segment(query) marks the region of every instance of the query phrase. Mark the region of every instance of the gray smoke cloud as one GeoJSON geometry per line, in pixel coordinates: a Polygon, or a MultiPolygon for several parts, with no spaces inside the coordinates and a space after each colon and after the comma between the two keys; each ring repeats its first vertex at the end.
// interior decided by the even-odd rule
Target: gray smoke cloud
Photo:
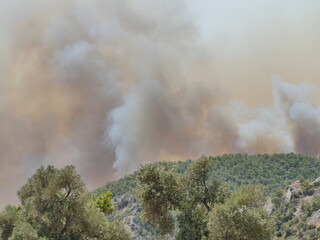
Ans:
{"type": "MultiPolygon", "coordinates": [[[[277,34],[279,26],[266,20],[269,15],[265,13],[261,15],[268,37],[276,41],[274,52],[264,49],[271,44],[259,35],[260,26],[251,26],[251,19],[241,21],[243,13],[234,15],[236,21],[251,27],[239,39],[229,34],[235,27],[226,23],[226,30],[221,32],[223,21],[211,23],[216,38],[204,41],[191,1],[175,0],[154,1],[144,0],[111,0],[105,1],[69,0],[44,1],[36,0],[5,0],[0,2],[0,182],[0,206],[16,201],[15,192],[40,165],[52,164],[61,167],[67,164],[74,164],[91,189],[135,170],[142,163],[164,160],[171,161],[195,158],[203,154],[212,155],[237,152],[256,153],[297,152],[319,156],[320,124],[320,110],[317,106],[316,86],[320,70],[313,63],[318,57],[318,43],[309,51],[301,51],[302,47],[310,46],[310,40],[320,36],[312,27],[312,23],[320,14],[308,14],[309,9],[305,6],[296,16],[286,12],[285,27],[293,18],[297,33],[277,34]],[[288,83],[278,79],[272,80],[273,94],[270,89],[270,78],[275,72],[283,76],[288,83]],[[252,41],[254,35],[260,44],[251,42],[251,51],[244,52],[243,43],[252,41]],[[298,51],[286,44],[288,36],[294,38],[298,51]],[[299,56],[309,68],[303,68],[300,61],[293,61],[293,56],[299,56]],[[269,61],[269,59],[282,59],[292,67],[285,66],[277,60],[269,61]],[[307,78],[290,80],[293,74],[307,78]],[[316,84],[297,84],[309,79],[316,84]],[[230,100],[241,96],[246,101],[230,100]],[[301,30],[306,34],[306,39],[301,39],[301,30]],[[262,59],[258,70],[256,59],[262,59]],[[261,82],[261,88],[251,86],[261,82]],[[264,97],[257,101],[259,94],[264,97]],[[273,96],[273,104],[268,95],[273,96]]],[[[283,11],[268,9],[267,12],[277,17],[283,11]]],[[[212,8],[213,15],[223,19],[219,9],[212,8]]],[[[259,11],[264,8],[255,2],[247,1],[259,11]]],[[[320,6],[316,2],[311,11],[320,13],[320,6]]],[[[277,9],[277,1],[272,1],[272,6],[277,9]]],[[[225,2],[213,1],[216,6],[225,2]]],[[[243,10],[249,17],[252,11],[243,10]]]]}
{"type": "MultiPolygon", "coordinates": [[[[0,187],[2,192],[0,202],[7,203],[13,199],[16,191],[34,172],[41,165],[53,164],[59,167],[73,163],[86,181],[90,189],[131,171],[142,161],[152,161],[153,154],[159,152],[158,147],[165,147],[163,139],[169,132],[166,125],[174,122],[175,115],[179,114],[181,102],[173,103],[173,96],[188,94],[182,98],[192,104],[188,110],[197,109],[196,102],[214,99],[209,92],[213,87],[213,83],[193,88],[195,76],[205,78],[211,71],[201,73],[207,57],[196,44],[196,29],[189,18],[186,4],[182,1],[149,1],[145,0],[97,1],[78,0],[46,2],[35,0],[22,1],[1,1],[0,62],[1,73],[0,78],[0,187]],[[165,107],[166,102],[171,102],[172,108],[165,107]],[[142,145],[149,149],[136,150],[142,145]],[[207,96],[200,96],[201,91],[205,92],[207,96]]],[[[198,117],[190,116],[190,121],[198,122],[198,117]]],[[[176,152],[183,152],[178,146],[184,143],[176,143],[177,148],[176,152]]],[[[167,127],[175,128],[176,124],[167,127]]]]}
{"type": "Polygon", "coordinates": [[[248,107],[245,102],[231,100],[227,106],[219,107],[213,110],[209,123],[209,127],[207,132],[210,145],[219,147],[215,150],[219,153],[227,152],[261,153],[296,152],[311,155],[319,155],[319,128],[320,126],[319,109],[312,105],[312,101],[315,95],[315,85],[311,84],[306,84],[294,85],[281,81],[278,77],[273,80],[273,96],[274,102],[272,107],[265,108],[259,107],[248,107]],[[209,139],[214,139],[213,144],[209,139]]]}

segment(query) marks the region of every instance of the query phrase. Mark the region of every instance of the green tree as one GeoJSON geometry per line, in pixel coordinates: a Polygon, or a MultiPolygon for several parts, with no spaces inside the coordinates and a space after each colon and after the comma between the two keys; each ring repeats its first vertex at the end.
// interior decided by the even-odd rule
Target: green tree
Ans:
{"type": "Polygon", "coordinates": [[[19,221],[18,223],[17,221],[16,227],[14,227],[11,237],[10,236],[9,240],[44,240],[48,238],[39,238],[39,237],[36,231],[28,222],[24,221],[19,221]]]}
{"type": "Polygon", "coordinates": [[[106,214],[110,213],[115,209],[113,205],[114,204],[112,200],[111,199],[112,193],[108,192],[101,194],[92,201],[92,205],[100,209],[100,211],[106,214]]]}
{"type": "Polygon", "coordinates": [[[12,234],[15,224],[18,220],[18,214],[19,208],[17,207],[11,206],[7,206],[4,211],[0,214],[0,228],[1,238],[4,240],[8,239],[12,234]]]}
{"type": "Polygon", "coordinates": [[[174,220],[170,213],[170,211],[175,209],[179,207],[181,202],[181,189],[179,185],[177,176],[170,168],[166,163],[165,163],[160,166],[154,165],[147,165],[140,168],[138,176],[138,180],[141,185],[141,189],[138,196],[142,199],[141,203],[143,211],[143,219],[148,222],[159,230],[162,234],[171,233],[174,228],[174,220]]]}
{"type": "Polygon", "coordinates": [[[266,213],[262,206],[263,200],[262,188],[248,185],[241,188],[223,203],[215,205],[209,215],[209,219],[208,228],[210,233],[209,238],[211,240],[243,240],[247,239],[256,240],[266,240],[271,238],[272,226],[266,213]]]}
{"type": "Polygon", "coordinates": [[[253,186],[247,186],[232,194],[227,190],[216,180],[211,178],[214,160],[203,156],[191,164],[185,173],[181,174],[176,173],[165,163],[142,166],[138,173],[138,181],[140,185],[139,197],[142,203],[142,208],[145,219],[154,226],[158,228],[162,234],[173,232],[175,226],[177,227],[175,237],[179,240],[187,240],[191,239],[196,240],[210,239],[217,240],[240,240],[244,239],[257,240],[269,239],[272,231],[268,216],[264,209],[262,208],[263,200],[262,188],[253,186]]]}
{"type": "Polygon", "coordinates": [[[227,191],[223,189],[218,181],[209,181],[210,172],[214,163],[208,158],[203,156],[198,160],[192,163],[187,172],[183,174],[177,174],[171,169],[169,164],[164,163],[160,165],[147,165],[140,168],[138,175],[138,181],[141,187],[139,194],[142,204],[143,213],[144,219],[152,225],[158,228],[162,234],[171,233],[173,232],[175,225],[174,219],[172,214],[174,210],[177,216],[178,226],[176,239],[192,239],[196,240],[208,236],[207,223],[207,217],[212,207],[215,203],[222,202],[227,195],[227,191]]]}
{"type": "Polygon", "coordinates": [[[58,169],[52,166],[48,166],[47,168],[41,167],[18,192],[22,205],[17,208],[8,206],[0,216],[1,236],[2,240],[15,240],[24,239],[31,240],[35,239],[60,240],[85,240],[95,239],[122,240],[130,239],[130,235],[122,228],[118,224],[106,222],[105,216],[98,208],[94,207],[90,204],[90,197],[85,188],[85,186],[79,175],[75,171],[75,166],[67,166],[62,169],[58,169]],[[113,232],[117,229],[116,233],[113,232]]]}
{"type": "Polygon", "coordinates": [[[226,189],[222,188],[220,182],[214,179],[210,179],[210,175],[214,165],[214,162],[207,157],[203,156],[191,164],[186,173],[180,176],[180,184],[183,194],[182,200],[179,209],[179,213],[177,217],[179,226],[176,238],[181,240],[186,239],[201,239],[208,236],[207,222],[208,214],[216,203],[223,202],[228,195],[228,191],[226,189]]]}

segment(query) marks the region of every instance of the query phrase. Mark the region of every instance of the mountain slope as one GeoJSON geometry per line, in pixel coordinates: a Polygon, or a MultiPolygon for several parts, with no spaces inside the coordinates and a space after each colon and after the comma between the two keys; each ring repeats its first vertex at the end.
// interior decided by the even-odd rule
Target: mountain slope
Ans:
{"type": "Polygon", "coordinates": [[[272,200],[271,215],[274,217],[276,226],[275,239],[315,239],[313,240],[320,239],[320,231],[318,229],[320,226],[320,177],[314,181],[305,180],[303,181],[298,180],[291,184],[285,194],[278,192],[272,200]]]}
{"type": "MultiPolygon", "coordinates": [[[[303,182],[316,179],[320,174],[320,158],[291,153],[289,154],[257,155],[235,154],[229,154],[209,158],[216,163],[211,174],[211,179],[218,179],[231,189],[235,189],[241,185],[248,184],[261,184],[265,186],[265,192],[267,196],[274,198],[281,198],[290,184],[298,179],[303,182]]],[[[108,191],[113,193],[116,209],[113,214],[108,217],[111,220],[120,220],[124,222],[126,226],[134,235],[134,239],[165,239],[159,236],[148,224],[143,223],[141,219],[141,209],[138,201],[136,197],[137,183],[136,179],[137,171],[117,181],[111,182],[100,188],[94,192],[101,193],[108,191]]],[[[152,164],[169,164],[176,172],[181,173],[185,172],[193,161],[189,160],[184,162],[172,162],[168,163],[160,162],[152,164]]],[[[281,230],[283,219],[278,225],[278,235],[287,236],[287,233],[281,230]]],[[[275,212],[280,212],[273,209],[273,215],[278,218],[282,218],[279,214],[275,216],[275,212]]],[[[168,239],[173,236],[167,236],[168,239]]]]}

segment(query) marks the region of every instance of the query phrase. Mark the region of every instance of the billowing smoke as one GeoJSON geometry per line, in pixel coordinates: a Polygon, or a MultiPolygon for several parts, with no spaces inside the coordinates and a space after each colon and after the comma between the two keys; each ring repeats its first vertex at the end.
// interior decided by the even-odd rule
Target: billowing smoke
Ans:
{"type": "Polygon", "coordinates": [[[75,164],[91,189],[115,178],[113,164],[119,173],[124,174],[134,169],[140,162],[160,160],[159,155],[166,146],[171,146],[163,157],[170,155],[175,144],[177,155],[186,154],[182,136],[171,139],[174,134],[170,130],[180,131],[185,137],[193,131],[185,126],[199,126],[205,110],[213,101],[213,84],[206,84],[202,79],[203,85],[193,86],[196,78],[207,79],[210,71],[202,72],[208,58],[196,44],[196,29],[189,19],[187,8],[183,1],[113,0],[109,1],[61,0],[51,2],[34,0],[24,1],[1,1],[0,32],[0,92],[1,96],[0,109],[0,174],[1,202],[7,202],[14,196],[15,192],[40,165],[54,164],[60,167],[67,164],[75,164]],[[190,115],[190,119],[180,118],[181,114],[190,115]],[[188,104],[188,109],[180,108],[188,104]],[[198,108],[198,103],[204,106],[198,108]],[[193,111],[200,116],[194,116],[193,111]]]}
{"type": "Polygon", "coordinates": [[[244,102],[236,101],[232,101],[226,106],[214,108],[209,120],[209,122],[206,139],[206,147],[209,154],[210,152],[210,146],[213,147],[213,151],[216,153],[240,152],[253,154],[262,153],[296,152],[311,155],[320,155],[319,143],[320,117],[319,113],[320,109],[312,105],[312,101],[315,95],[315,86],[311,84],[292,85],[275,78],[273,81],[273,94],[274,102],[272,107],[266,108],[257,107],[249,108],[244,102]]]}
{"type": "Polygon", "coordinates": [[[143,161],[151,161],[177,159],[183,159],[183,157],[198,156],[202,154],[245,153],[255,154],[262,153],[296,152],[311,155],[320,155],[319,143],[320,139],[320,109],[312,105],[312,101],[315,94],[315,86],[311,84],[292,85],[275,78],[273,82],[273,95],[274,101],[273,106],[267,108],[257,107],[249,107],[242,101],[231,100],[226,106],[221,106],[215,101],[210,99],[214,92],[209,93],[199,89],[192,89],[200,95],[194,96],[190,102],[184,98],[194,93],[187,93],[182,96],[176,96],[166,97],[169,92],[160,87],[158,82],[142,82],[133,89],[131,93],[126,96],[123,105],[113,110],[109,116],[110,124],[107,133],[107,138],[111,140],[115,147],[116,159],[114,167],[123,173],[134,170],[143,161]]]}
{"type": "MultiPolygon", "coordinates": [[[[297,152],[319,156],[320,124],[320,110],[315,104],[315,86],[311,84],[296,85],[279,80],[273,80],[273,104],[266,100],[271,93],[252,86],[252,81],[270,84],[270,78],[275,72],[285,77],[285,81],[296,82],[318,79],[318,65],[312,64],[314,59],[318,59],[318,43],[308,52],[294,50],[291,45],[286,45],[287,36],[270,33],[270,28],[265,28],[269,38],[278,39],[275,51],[265,50],[261,46],[271,46],[257,33],[259,44],[251,44],[252,51],[245,52],[241,43],[249,42],[261,26],[251,26],[252,33],[237,40],[228,33],[232,27],[221,33],[221,24],[211,24],[216,38],[204,41],[191,4],[182,0],[151,1],[147,0],[59,0],[53,1],[29,0],[2,0],[0,4],[0,185],[1,192],[0,204],[12,202],[16,191],[40,165],[52,164],[61,167],[67,164],[74,164],[91,189],[134,170],[142,163],[163,160],[172,161],[198,157],[203,154],[212,155],[237,152],[256,153],[297,152]],[[308,79],[286,79],[293,73],[305,74],[308,79]],[[300,67],[300,61],[292,62],[293,56],[300,56],[309,68],[300,67]],[[282,65],[277,58],[285,61],[287,52],[292,69],[282,65]],[[253,53],[257,56],[263,56],[260,71],[253,53]],[[245,96],[246,101],[230,100],[238,95],[245,96]],[[244,73],[255,72],[250,78],[244,73]],[[253,100],[260,94],[263,100],[253,100]],[[284,46],[283,51],[278,51],[278,46],[284,46]]],[[[294,38],[298,46],[306,46],[305,42],[320,35],[309,27],[318,14],[309,14],[305,7],[300,15],[284,14],[290,19],[303,19],[296,27],[305,33],[306,39],[294,38]]],[[[320,8],[313,6],[312,11],[320,12],[320,8]]],[[[287,35],[301,37],[300,33],[287,35]]],[[[277,15],[278,11],[268,10],[277,15]]],[[[271,21],[270,26],[278,26],[271,21]]],[[[271,3],[276,7],[277,1],[271,3]]]]}

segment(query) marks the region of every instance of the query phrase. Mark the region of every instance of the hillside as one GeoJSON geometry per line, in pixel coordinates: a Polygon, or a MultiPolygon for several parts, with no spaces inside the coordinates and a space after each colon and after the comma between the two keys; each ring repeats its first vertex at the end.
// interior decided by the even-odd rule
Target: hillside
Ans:
{"type": "Polygon", "coordinates": [[[275,239],[313,239],[315,240],[320,238],[320,232],[318,228],[320,227],[320,178],[318,178],[313,181],[306,180],[302,181],[298,180],[291,184],[286,192],[277,192],[273,197],[269,208],[271,216],[273,216],[275,220],[275,239]]]}
{"type": "MultiPolygon", "coordinates": [[[[260,184],[264,185],[267,194],[286,187],[294,181],[298,179],[307,179],[311,180],[318,177],[320,169],[320,157],[313,157],[297,154],[290,153],[288,154],[258,155],[236,154],[227,154],[215,157],[210,157],[215,164],[211,177],[226,183],[230,189],[234,189],[243,184],[260,184]]],[[[97,193],[108,191],[112,192],[115,198],[127,193],[132,193],[134,196],[134,191],[137,186],[136,179],[136,172],[126,176],[117,181],[111,182],[100,188],[95,191],[97,193]]],[[[172,162],[168,163],[176,172],[181,173],[185,172],[192,161],[188,160],[184,162],[172,162]]],[[[162,162],[154,163],[155,164],[163,164],[162,162]]]]}
{"type": "MultiPolygon", "coordinates": [[[[284,200],[279,201],[284,197],[289,185],[298,180],[306,183],[315,179],[320,176],[320,158],[291,153],[289,154],[258,155],[236,154],[231,154],[214,157],[209,158],[216,163],[211,175],[211,179],[217,179],[224,183],[231,189],[235,189],[241,185],[250,184],[261,184],[265,186],[265,193],[269,200],[269,207],[272,205],[272,215],[277,217],[277,236],[289,239],[292,222],[297,222],[296,218],[290,218],[287,222],[282,219],[282,215],[287,215],[288,206],[296,204],[291,201],[289,205],[284,200]],[[284,203],[286,204],[270,204],[272,198],[272,202],[284,203]],[[288,233],[286,231],[290,229],[288,233]]],[[[134,239],[163,239],[149,226],[141,221],[141,209],[138,200],[136,199],[137,181],[136,183],[137,171],[117,181],[111,182],[96,190],[95,193],[102,193],[108,191],[112,192],[115,203],[116,209],[112,215],[108,217],[111,220],[121,220],[134,235],[134,239]]],[[[178,173],[184,173],[193,161],[189,160],[184,162],[172,162],[168,163],[160,162],[153,164],[167,164],[178,173]]],[[[308,211],[308,215],[312,214],[317,205],[308,211]]],[[[166,237],[170,240],[170,235],[166,237]]],[[[290,213],[292,216],[292,208],[290,213]]]]}

